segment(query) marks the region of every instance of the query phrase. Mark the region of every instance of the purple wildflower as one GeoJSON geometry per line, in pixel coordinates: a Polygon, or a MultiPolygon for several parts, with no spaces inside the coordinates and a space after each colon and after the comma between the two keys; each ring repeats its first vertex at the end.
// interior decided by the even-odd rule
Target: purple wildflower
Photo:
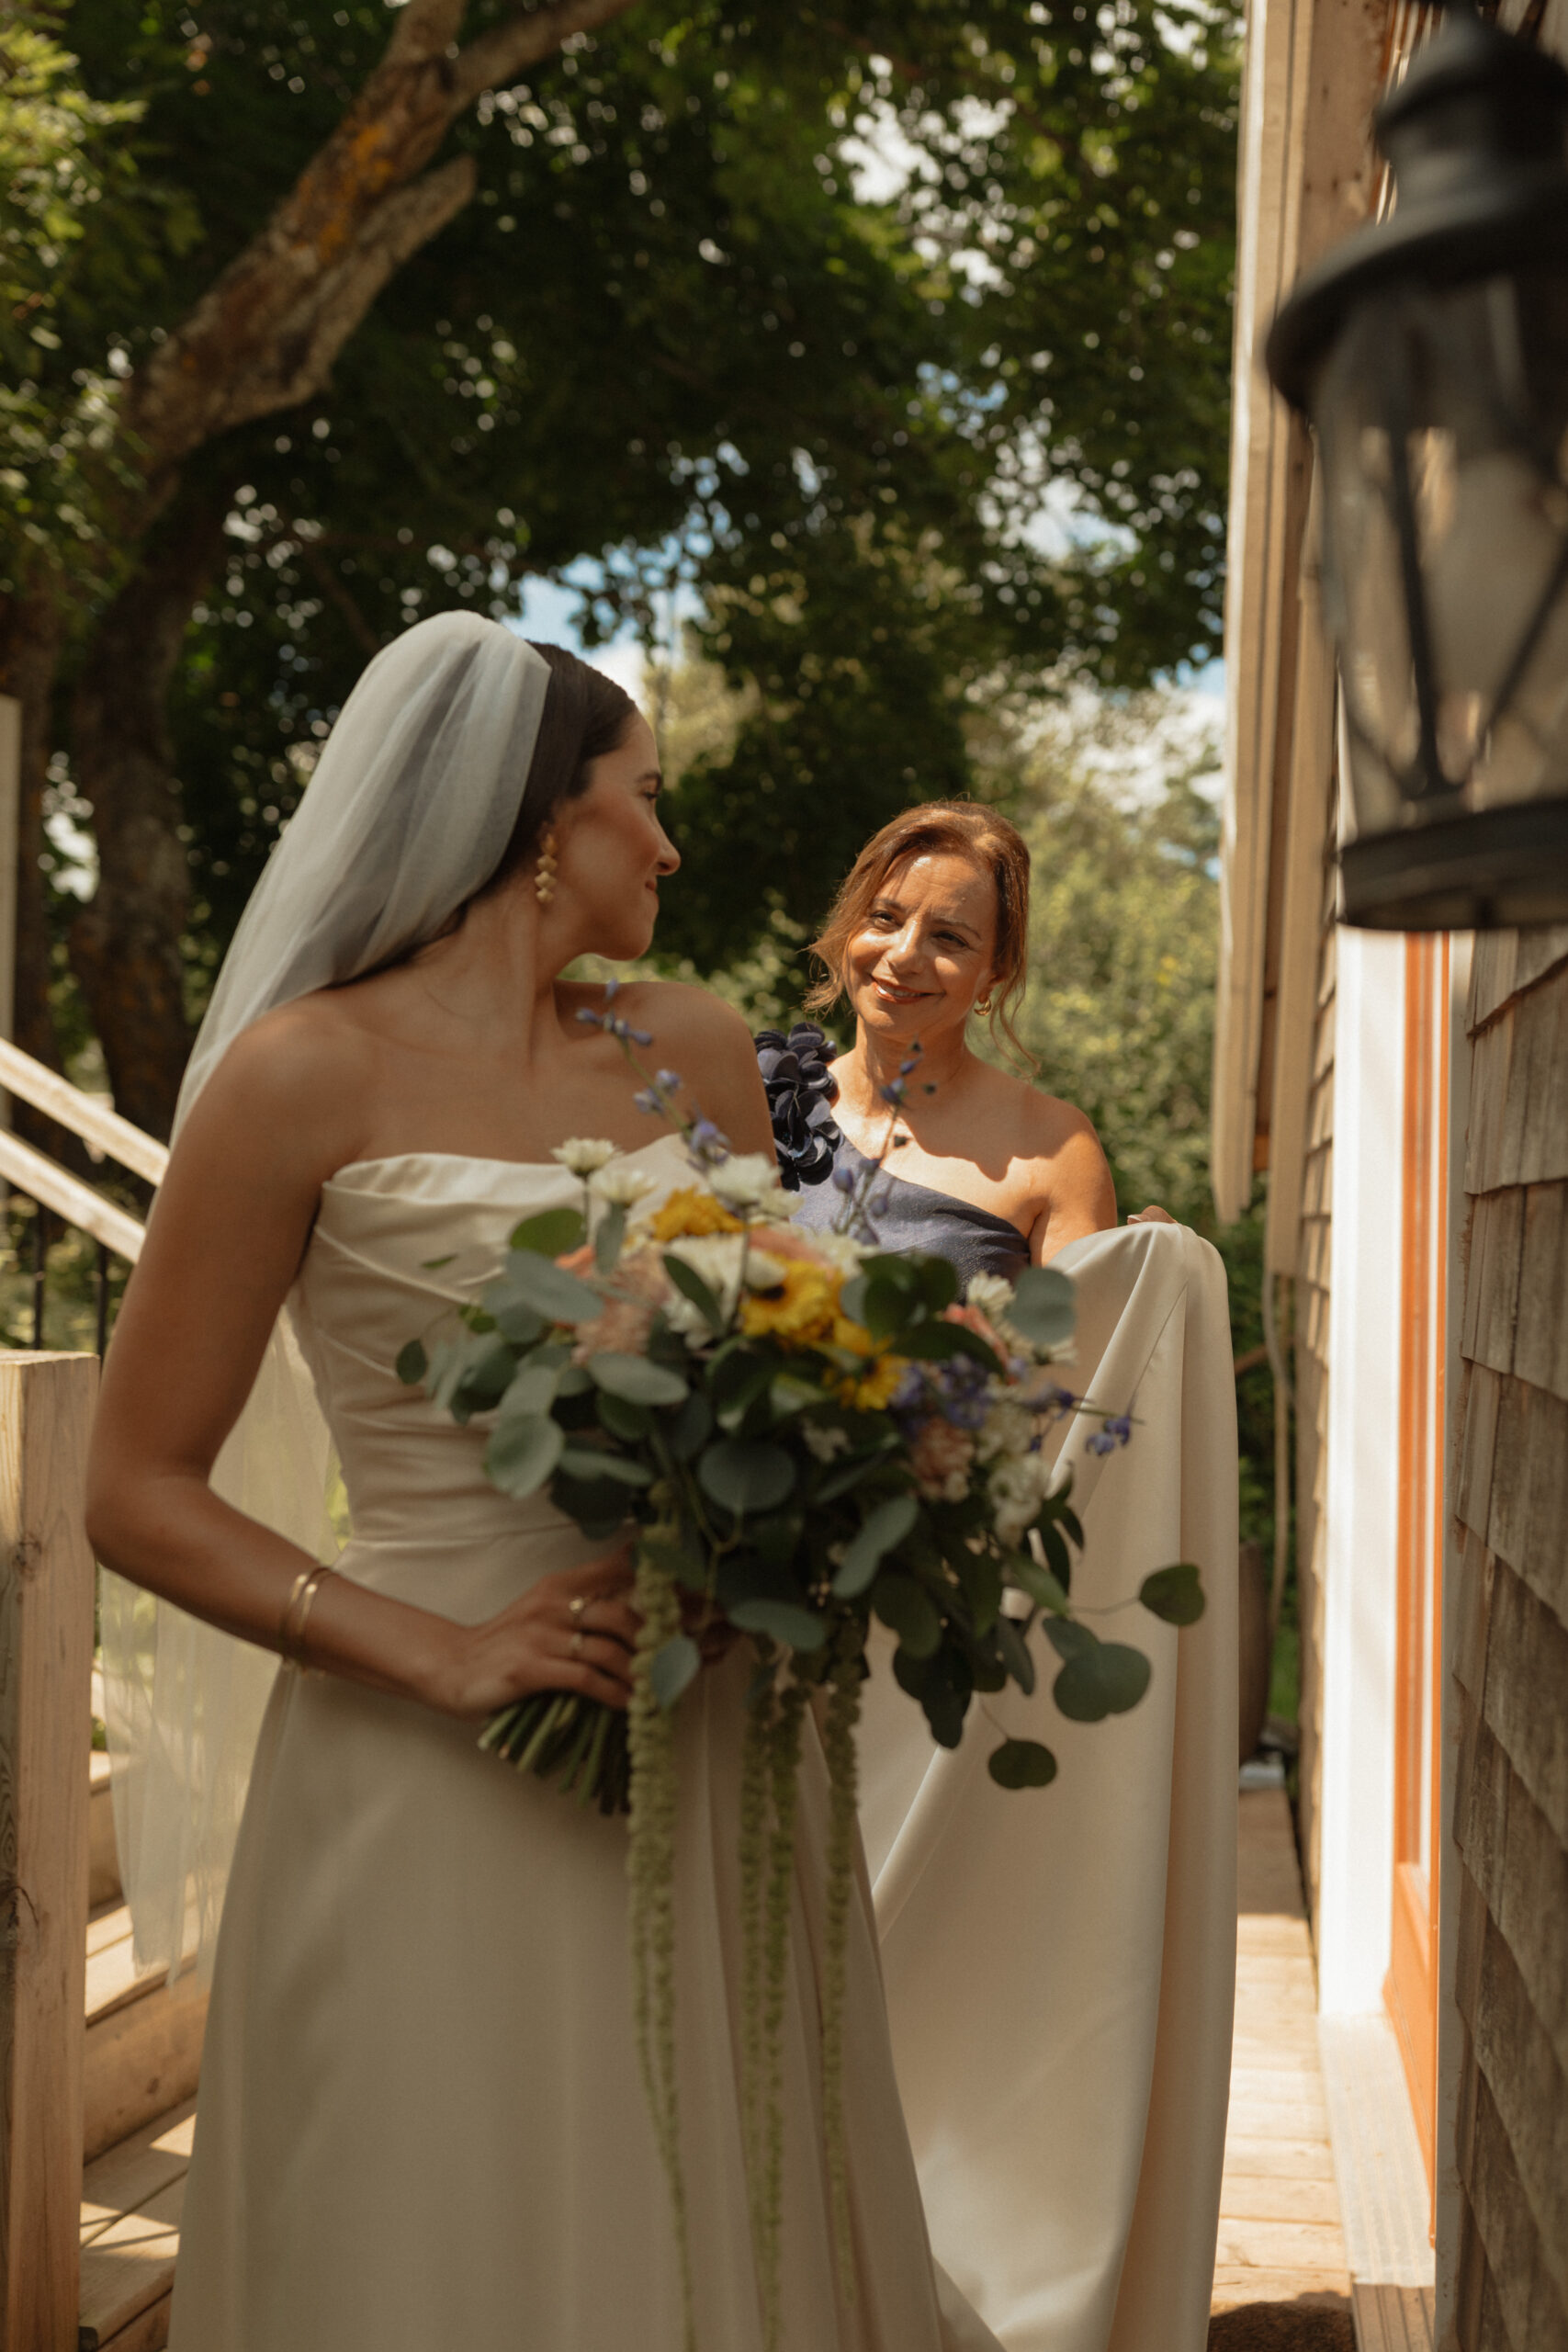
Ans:
{"type": "Polygon", "coordinates": [[[1116,1441],[1101,1429],[1090,1435],[1087,1442],[1087,1451],[1098,1455],[1111,1454],[1114,1450],[1116,1441]]]}
{"type": "Polygon", "coordinates": [[[698,1167],[720,1165],[730,1156],[728,1140],[714,1123],[705,1117],[699,1117],[694,1124],[688,1139],[692,1163],[698,1167]]]}

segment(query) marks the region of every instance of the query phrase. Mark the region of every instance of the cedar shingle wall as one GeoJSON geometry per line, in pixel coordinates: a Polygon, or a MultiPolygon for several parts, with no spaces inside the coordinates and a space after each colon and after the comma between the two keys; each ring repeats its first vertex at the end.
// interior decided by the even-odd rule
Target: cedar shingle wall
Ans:
{"type": "Polygon", "coordinates": [[[1461,2188],[1459,2335],[1463,2352],[1568,2352],[1568,929],[1485,935],[1475,946],[1469,1021],[1472,1046],[1461,1437],[1456,1485],[1461,1585],[1461,1624],[1453,1669],[1460,1697],[1461,1739],[1454,1828],[1461,1857],[1457,1999],[1465,2035],[1458,2152],[1461,2188]]]}
{"type": "MultiPolygon", "coordinates": [[[[1301,1843],[1310,1915],[1316,1919],[1320,1880],[1322,1664],[1326,1516],[1328,1366],[1336,970],[1336,867],[1327,861],[1325,865],[1295,1301],[1296,1461],[1296,1551],[1301,1671],[1299,1797],[1301,1843]]],[[[1327,832],[1332,844],[1336,829],[1332,809],[1327,832]]]]}

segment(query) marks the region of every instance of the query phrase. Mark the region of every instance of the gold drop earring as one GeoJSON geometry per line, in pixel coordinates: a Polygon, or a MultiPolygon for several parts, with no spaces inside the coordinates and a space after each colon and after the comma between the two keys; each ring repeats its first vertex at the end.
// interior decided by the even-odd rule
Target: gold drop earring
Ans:
{"type": "Polygon", "coordinates": [[[535,882],[536,899],[541,909],[547,908],[554,895],[557,863],[557,839],[554,830],[550,829],[544,833],[540,842],[535,882]]]}

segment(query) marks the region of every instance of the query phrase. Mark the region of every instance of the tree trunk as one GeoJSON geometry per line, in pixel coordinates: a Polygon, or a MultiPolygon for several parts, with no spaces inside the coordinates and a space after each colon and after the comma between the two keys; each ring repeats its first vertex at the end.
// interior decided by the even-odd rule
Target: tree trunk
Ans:
{"type": "Polygon", "coordinates": [[[98,888],[71,926],[70,956],[104,1050],[117,1110],[148,1132],[167,1138],[189,1046],[181,951],[189,899],[188,860],[179,831],[182,806],[165,713],[167,693],[194,604],[220,559],[229,488],[204,481],[180,494],[150,542],[145,560],[107,608],[88,650],[73,700],[73,771],[92,808],[100,865],[98,888]]]}
{"type": "Polygon", "coordinates": [[[49,582],[38,579],[16,597],[0,597],[0,689],[21,704],[20,786],[18,820],[13,1036],[17,1046],[39,1060],[59,1069],[60,1055],[50,1002],[51,956],[48,883],[39,861],[45,850],[43,807],[51,742],[52,699],[63,639],[62,605],[49,582]]]}

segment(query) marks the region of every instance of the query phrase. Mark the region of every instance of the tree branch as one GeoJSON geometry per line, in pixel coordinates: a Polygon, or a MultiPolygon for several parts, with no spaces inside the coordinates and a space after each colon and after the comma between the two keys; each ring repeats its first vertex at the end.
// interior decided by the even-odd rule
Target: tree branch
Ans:
{"type": "Polygon", "coordinates": [[[230,426],[306,401],[321,389],[335,357],[392,272],[460,209],[472,195],[477,167],[464,157],[419,180],[450,125],[481,90],[556,51],[566,39],[624,15],[636,0],[550,0],[486,31],[457,59],[450,55],[468,0],[406,0],[384,56],[344,116],[258,234],[127,382],[121,421],[154,510],[167,493],[174,469],[197,447],[230,426]]]}
{"type": "Polygon", "coordinates": [[[554,53],[572,34],[596,28],[626,13],[636,0],[556,0],[556,4],[531,10],[478,37],[455,62],[455,87],[461,107],[467,107],[484,89],[502,86],[545,56],[554,53]]]}

